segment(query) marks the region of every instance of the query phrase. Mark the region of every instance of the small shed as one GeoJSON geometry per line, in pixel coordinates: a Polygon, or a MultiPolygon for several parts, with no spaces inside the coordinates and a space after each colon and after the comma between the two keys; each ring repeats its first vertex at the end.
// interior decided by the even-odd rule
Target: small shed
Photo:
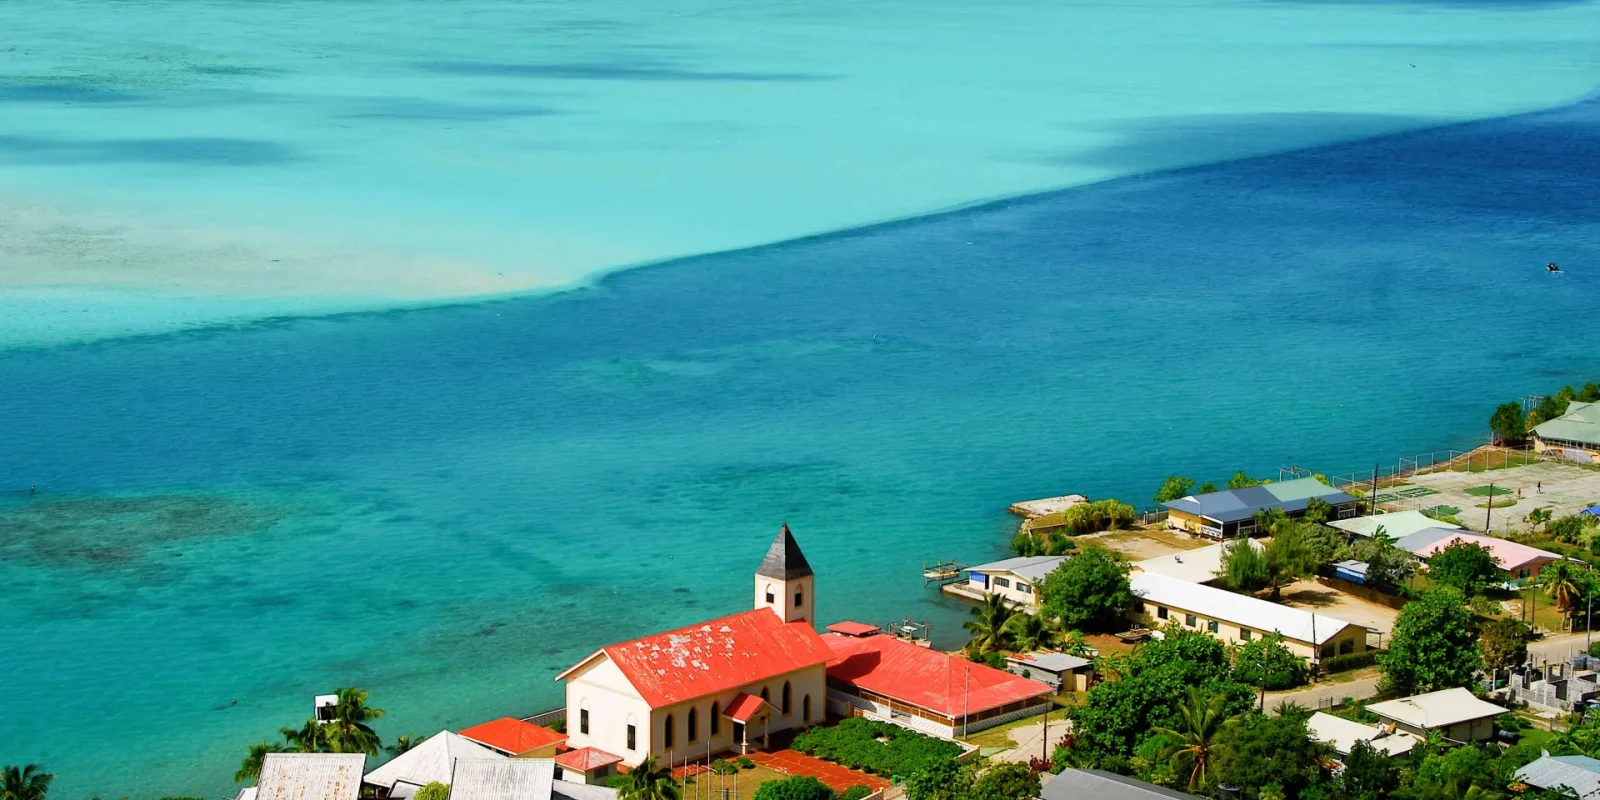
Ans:
{"type": "Polygon", "coordinates": [[[1332,569],[1333,577],[1355,584],[1365,584],[1368,576],[1369,564],[1358,560],[1351,559],[1333,564],[1332,569]]]}
{"type": "Polygon", "coordinates": [[[1088,690],[1094,675],[1093,662],[1089,659],[1057,652],[1035,652],[1007,657],[1008,670],[1014,674],[1050,685],[1059,692],[1079,692],[1088,690]]]}

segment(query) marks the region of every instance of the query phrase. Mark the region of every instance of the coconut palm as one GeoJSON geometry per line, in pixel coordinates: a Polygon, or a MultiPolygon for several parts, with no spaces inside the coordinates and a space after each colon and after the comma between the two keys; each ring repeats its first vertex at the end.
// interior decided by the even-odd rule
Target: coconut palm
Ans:
{"type": "Polygon", "coordinates": [[[334,710],[334,719],[325,725],[328,730],[326,736],[331,752],[377,754],[382,747],[380,738],[366,722],[384,716],[384,710],[367,706],[369,694],[366,690],[348,687],[336,689],[335,695],[339,698],[334,710]]]}
{"type": "Polygon", "coordinates": [[[1081,658],[1090,658],[1094,651],[1087,641],[1084,633],[1079,630],[1066,631],[1063,637],[1061,646],[1064,653],[1081,658]]]}
{"type": "Polygon", "coordinates": [[[970,610],[974,619],[964,623],[963,627],[973,635],[967,646],[969,650],[980,653],[995,652],[1005,648],[1010,641],[1009,622],[1018,613],[1002,596],[995,594],[988,594],[982,606],[970,610]]]}
{"type": "Polygon", "coordinates": [[[1192,793],[1206,784],[1207,771],[1215,751],[1216,736],[1236,719],[1225,714],[1225,698],[1221,695],[1208,696],[1195,687],[1189,687],[1186,699],[1179,707],[1179,728],[1156,727],[1153,731],[1166,737],[1170,741],[1162,757],[1169,759],[1175,772],[1182,772],[1186,767],[1189,771],[1188,791],[1192,793]]]}
{"type": "Polygon", "coordinates": [[[1013,616],[1008,623],[1013,641],[1018,651],[1053,650],[1060,644],[1061,633],[1057,624],[1041,614],[1020,613],[1013,616]]]}
{"type": "Polygon", "coordinates": [[[409,733],[398,736],[393,744],[387,746],[385,749],[391,756],[397,756],[409,751],[419,745],[425,740],[424,736],[409,733]]]}
{"type": "Polygon", "coordinates": [[[321,724],[314,720],[307,720],[300,729],[282,728],[280,732],[286,743],[278,752],[312,753],[325,752],[334,752],[329,734],[329,726],[321,724]]]}
{"type": "Polygon", "coordinates": [[[54,778],[53,774],[44,773],[38,765],[30,764],[22,767],[7,766],[0,773],[0,800],[45,800],[50,784],[54,778]]]}
{"type": "Polygon", "coordinates": [[[242,783],[259,779],[264,760],[266,754],[284,752],[284,745],[265,741],[250,746],[249,753],[245,758],[239,770],[235,775],[235,781],[242,783]]]}
{"type": "Polygon", "coordinates": [[[625,775],[625,781],[618,789],[618,800],[680,800],[680,789],[672,778],[670,769],[662,768],[658,769],[655,756],[649,756],[625,775]]]}
{"type": "Polygon", "coordinates": [[[1570,616],[1581,601],[1586,588],[1586,576],[1568,562],[1557,562],[1545,568],[1540,576],[1544,584],[1546,593],[1565,616],[1570,616]]]}

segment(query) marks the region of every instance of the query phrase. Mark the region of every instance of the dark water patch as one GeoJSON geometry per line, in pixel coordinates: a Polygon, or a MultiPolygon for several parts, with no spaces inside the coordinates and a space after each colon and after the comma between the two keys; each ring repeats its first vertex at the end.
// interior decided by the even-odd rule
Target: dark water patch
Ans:
{"type": "Polygon", "coordinates": [[[235,77],[262,77],[288,74],[288,70],[268,67],[235,65],[192,65],[187,69],[193,73],[210,76],[235,77]]]}
{"type": "Polygon", "coordinates": [[[94,82],[71,78],[11,79],[0,77],[0,103],[18,103],[102,105],[132,103],[148,99],[143,96],[101,86],[94,82]]]}
{"type": "Polygon", "coordinates": [[[474,104],[437,101],[415,98],[396,98],[360,103],[361,110],[339,114],[335,118],[424,121],[479,122],[555,116],[568,113],[559,109],[546,106],[510,104],[474,104]]]}
{"type": "Polygon", "coordinates": [[[603,81],[663,82],[753,82],[760,83],[811,82],[833,80],[839,76],[819,73],[700,70],[676,65],[669,62],[633,60],[618,60],[610,62],[521,63],[482,61],[437,61],[418,64],[418,68],[437,74],[471,77],[495,77],[603,81]]]}
{"type": "MultiPolygon", "coordinates": [[[[160,496],[104,497],[38,500],[0,513],[0,559],[32,566],[59,569],[120,570],[169,557],[168,547],[179,542],[243,535],[263,531],[283,518],[283,513],[220,497],[200,495],[164,495],[160,496]]],[[[153,586],[169,584],[173,578],[157,568],[131,572],[139,583],[153,586]]]]}
{"type": "Polygon", "coordinates": [[[0,163],[73,166],[116,164],[180,165],[230,167],[248,167],[281,165],[304,160],[304,156],[287,144],[262,140],[196,137],[135,139],[62,140],[20,135],[0,135],[0,163]]]}

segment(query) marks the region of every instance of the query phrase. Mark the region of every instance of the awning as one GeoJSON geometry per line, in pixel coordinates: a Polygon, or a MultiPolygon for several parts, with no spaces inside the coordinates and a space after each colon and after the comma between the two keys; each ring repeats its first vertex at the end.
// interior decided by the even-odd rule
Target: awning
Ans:
{"type": "Polygon", "coordinates": [[[741,692],[735,696],[724,711],[723,716],[738,722],[747,723],[759,712],[770,705],[760,697],[741,692]]]}

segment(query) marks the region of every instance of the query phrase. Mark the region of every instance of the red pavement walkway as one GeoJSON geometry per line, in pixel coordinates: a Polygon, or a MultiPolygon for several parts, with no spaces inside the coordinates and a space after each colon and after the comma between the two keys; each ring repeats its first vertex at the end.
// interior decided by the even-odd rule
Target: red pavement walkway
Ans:
{"type": "Polygon", "coordinates": [[[856,785],[865,785],[875,791],[887,788],[892,784],[887,780],[859,772],[792,750],[782,750],[773,752],[756,752],[749,755],[750,759],[759,765],[790,775],[808,775],[816,778],[836,791],[842,792],[856,785]]]}

